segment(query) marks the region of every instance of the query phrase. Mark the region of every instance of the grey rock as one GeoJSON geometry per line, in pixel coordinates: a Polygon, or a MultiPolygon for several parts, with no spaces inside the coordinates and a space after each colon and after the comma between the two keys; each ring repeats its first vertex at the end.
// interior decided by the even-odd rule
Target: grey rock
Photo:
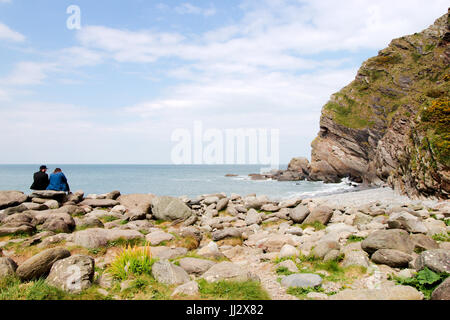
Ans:
{"type": "Polygon", "coordinates": [[[180,267],[184,269],[188,274],[202,275],[203,274],[207,271],[214,265],[217,264],[214,262],[209,260],[194,258],[182,258],[179,262],[180,267]]]}
{"type": "Polygon", "coordinates": [[[365,267],[365,268],[369,267],[369,260],[366,253],[363,251],[350,251],[345,253],[345,257],[342,263],[342,266],[345,267],[354,266],[358,266],[365,267]]]}
{"type": "Polygon", "coordinates": [[[0,191],[0,210],[3,209],[10,207],[17,206],[23,203],[27,200],[28,197],[22,192],[18,191],[0,191]]]}
{"type": "Polygon", "coordinates": [[[153,264],[152,269],[152,274],[157,281],[164,284],[169,285],[178,285],[183,284],[190,281],[190,277],[189,276],[184,269],[171,263],[167,260],[161,260],[163,261],[158,261],[153,264]]]}
{"type": "Polygon", "coordinates": [[[413,251],[415,246],[409,235],[405,230],[395,229],[389,230],[379,230],[372,233],[364,240],[361,243],[362,249],[370,254],[371,254],[380,249],[392,249],[401,251],[410,255],[413,251]]]}
{"type": "Polygon", "coordinates": [[[323,259],[327,254],[328,253],[333,250],[340,250],[340,246],[338,242],[334,241],[319,241],[312,251],[313,255],[321,259],[323,259]]]}
{"type": "Polygon", "coordinates": [[[281,280],[281,284],[283,287],[294,288],[312,288],[320,286],[322,283],[322,279],[319,275],[313,274],[309,274],[306,273],[302,274],[293,274],[285,277],[281,280]]]}
{"type": "Polygon", "coordinates": [[[253,209],[250,209],[247,214],[245,220],[247,226],[255,224],[261,224],[262,222],[262,214],[253,209]]]}
{"type": "Polygon", "coordinates": [[[115,200],[109,199],[87,199],[78,204],[81,206],[89,206],[93,208],[104,208],[113,207],[119,204],[119,202],[115,200]]]}
{"type": "Polygon", "coordinates": [[[412,256],[401,251],[389,249],[380,249],[373,254],[371,258],[372,261],[378,264],[382,264],[387,265],[391,267],[396,268],[408,267],[409,262],[413,260],[412,256]]]}
{"type": "Polygon", "coordinates": [[[326,225],[330,220],[333,214],[333,209],[327,206],[320,206],[315,208],[314,208],[304,221],[303,223],[306,224],[313,224],[314,222],[318,222],[324,224],[322,225],[326,225]]]}
{"type": "Polygon", "coordinates": [[[225,228],[227,229],[219,230],[218,230],[212,233],[212,238],[214,241],[218,241],[227,238],[239,238],[242,236],[242,232],[236,228],[225,228]]]}
{"type": "Polygon", "coordinates": [[[450,273],[450,251],[442,249],[432,249],[434,250],[429,250],[421,253],[415,262],[415,266],[418,271],[423,269],[426,267],[433,271],[440,273],[450,273]]]}
{"type": "Polygon", "coordinates": [[[292,220],[296,223],[303,223],[310,213],[308,207],[300,204],[301,205],[299,205],[290,211],[289,215],[291,219],[292,220]]]}
{"type": "Polygon", "coordinates": [[[180,295],[185,296],[196,296],[199,292],[199,287],[197,282],[195,281],[191,281],[176,287],[171,296],[176,296],[180,295]]]}
{"type": "Polygon", "coordinates": [[[240,266],[236,264],[229,262],[223,262],[216,264],[203,274],[202,278],[209,282],[215,282],[224,280],[227,281],[235,281],[239,282],[252,281],[259,281],[259,278],[254,274],[246,270],[240,266]]]}
{"type": "Polygon", "coordinates": [[[159,246],[161,247],[153,247],[151,248],[151,252],[154,258],[155,257],[161,259],[174,259],[178,257],[186,255],[188,251],[186,248],[170,248],[163,246],[159,246]]]}
{"type": "Polygon", "coordinates": [[[227,199],[229,198],[222,198],[224,199],[220,199],[217,203],[216,208],[217,211],[221,211],[227,208],[229,200],[227,199]]]}
{"type": "Polygon", "coordinates": [[[27,281],[39,278],[45,276],[49,273],[51,268],[56,261],[66,258],[70,256],[70,252],[63,248],[52,248],[44,251],[30,258],[23,263],[17,268],[16,273],[22,280],[27,281]]]}
{"type": "Polygon", "coordinates": [[[405,212],[397,212],[392,214],[389,218],[388,223],[389,228],[394,229],[403,229],[410,232],[415,233],[427,233],[427,229],[424,223],[420,219],[413,215],[409,213],[405,212]]]}
{"type": "Polygon", "coordinates": [[[170,241],[174,239],[175,237],[171,234],[165,232],[161,230],[154,232],[152,232],[146,235],[146,239],[152,246],[156,246],[160,244],[165,241],[170,241]]]}
{"type": "Polygon", "coordinates": [[[11,259],[6,257],[0,257],[0,279],[4,277],[10,276],[14,275],[17,268],[17,265],[14,260],[11,259]]]}
{"type": "Polygon", "coordinates": [[[151,213],[151,208],[153,199],[155,199],[155,196],[150,194],[131,194],[127,195],[122,195],[116,200],[129,211],[134,211],[134,212],[146,214],[151,213]]]}
{"type": "Polygon", "coordinates": [[[192,214],[191,210],[184,202],[177,198],[169,197],[165,196],[163,197],[159,197],[155,198],[152,202],[152,215],[157,219],[168,221],[166,220],[173,221],[171,220],[185,219],[189,218],[192,214]]]}
{"type": "Polygon", "coordinates": [[[410,236],[415,246],[414,251],[420,251],[418,252],[434,249],[439,249],[439,245],[435,240],[428,236],[421,234],[414,234],[410,236]]]}
{"type": "Polygon", "coordinates": [[[79,293],[88,288],[92,285],[95,270],[94,269],[95,264],[94,259],[88,256],[80,255],[75,255],[68,258],[60,260],[54,263],[46,280],[46,282],[50,285],[71,293],[79,293]]]}
{"type": "Polygon", "coordinates": [[[431,296],[431,300],[450,300],[450,277],[449,277],[439,285],[433,292],[431,296]]]}

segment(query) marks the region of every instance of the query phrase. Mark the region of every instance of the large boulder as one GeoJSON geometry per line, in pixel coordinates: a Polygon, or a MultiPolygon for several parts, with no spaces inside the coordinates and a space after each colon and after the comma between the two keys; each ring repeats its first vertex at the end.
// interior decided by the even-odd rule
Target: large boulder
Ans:
{"type": "Polygon", "coordinates": [[[66,192],[62,191],[42,190],[44,191],[35,191],[29,196],[32,198],[46,199],[50,199],[55,200],[59,202],[64,202],[66,198],[67,195],[66,192]]]}
{"type": "Polygon", "coordinates": [[[179,263],[180,267],[184,269],[188,274],[202,275],[203,274],[207,271],[214,265],[216,264],[215,262],[208,260],[195,258],[191,258],[187,257],[188,258],[184,258],[180,259],[179,263]]]}
{"type": "Polygon", "coordinates": [[[169,285],[180,285],[186,283],[190,281],[190,277],[189,276],[184,269],[171,263],[167,260],[163,260],[154,263],[152,267],[152,274],[157,281],[164,284],[169,285]]]}
{"type": "Polygon", "coordinates": [[[415,261],[415,266],[418,271],[423,269],[426,267],[433,271],[440,273],[450,273],[450,250],[440,249],[432,249],[434,250],[423,251],[415,261]]]}
{"type": "Polygon", "coordinates": [[[94,228],[80,231],[74,233],[71,238],[71,241],[78,245],[86,248],[93,249],[105,246],[110,242],[119,240],[121,239],[126,241],[140,239],[144,239],[144,235],[136,230],[110,229],[94,228]]]}
{"type": "Polygon", "coordinates": [[[165,196],[161,197],[156,197],[152,202],[152,214],[155,219],[170,221],[182,219],[183,220],[189,218],[192,214],[191,210],[181,199],[165,196]]]}
{"type": "Polygon", "coordinates": [[[293,274],[285,277],[281,280],[281,284],[283,287],[294,288],[313,288],[321,285],[322,281],[322,279],[319,275],[303,273],[304,274],[293,274]]]}
{"type": "Polygon", "coordinates": [[[330,300],[423,300],[424,297],[422,293],[416,289],[410,286],[390,286],[377,289],[355,289],[357,290],[347,289],[342,291],[337,294],[330,297],[330,300]]]}
{"type": "Polygon", "coordinates": [[[450,300],[450,277],[448,277],[445,281],[440,284],[433,292],[431,296],[431,300],[450,300]]]}
{"type": "Polygon", "coordinates": [[[262,213],[258,213],[256,210],[252,209],[250,209],[247,214],[245,220],[246,225],[249,226],[255,224],[261,224],[262,222],[262,213]]]}
{"type": "Polygon", "coordinates": [[[389,217],[388,224],[389,228],[394,229],[403,229],[409,232],[414,233],[427,233],[427,229],[425,225],[421,220],[421,219],[407,212],[395,212],[389,217]]]}
{"type": "Polygon", "coordinates": [[[392,229],[390,230],[379,230],[372,233],[364,240],[362,241],[361,246],[363,250],[371,254],[380,249],[392,249],[401,251],[410,255],[413,251],[415,246],[409,235],[405,230],[397,229],[392,229]]]}
{"type": "Polygon", "coordinates": [[[291,219],[294,223],[299,223],[299,224],[303,223],[310,213],[310,212],[307,206],[301,204],[299,205],[290,211],[289,215],[291,219]]]}
{"type": "Polygon", "coordinates": [[[0,210],[10,207],[18,206],[26,201],[28,197],[22,192],[18,191],[0,191],[0,210]]]}
{"type": "Polygon", "coordinates": [[[333,209],[327,206],[323,205],[315,208],[314,208],[304,221],[303,223],[306,224],[312,224],[316,222],[318,222],[324,225],[326,225],[330,220],[333,214],[333,209]]]}
{"type": "Polygon", "coordinates": [[[88,256],[80,255],[75,255],[68,258],[60,260],[54,263],[46,280],[46,282],[50,285],[71,293],[79,293],[92,285],[95,270],[94,269],[95,264],[94,259],[88,256]]]}
{"type": "Polygon", "coordinates": [[[74,220],[69,214],[63,213],[56,213],[58,214],[54,214],[47,218],[45,222],[42,227],[44,231],[45,230],[50,231],[58,233],[68,233],[72,232],[75,228],[76,224],[74,220]]]}
{"type": "Polygon", "coordinates": [[[125,207],[128,211],[141,213],[148,214],[151,212],[151,208],[152,202],[156,195],[148,194],[130,194],[128,195],[121,195],[117,200],[120,204],[125,207]]]}
{"type": "Polygon", "coordinates": [[[171,234],[165,232],[161,230],[157,230],[159,231],[152,232],[146,235],[146,239],[152,246],[156,246],[160,244],[165,241],[170,241],[174,239],[175,237],[171,234]]]}
{"type": "Polygon", "coordinates": [[[409,262],[413,260],[413,257],[410,255],[398,250],[386,249],[380,249],[373,254],[371,258],[374,263],[387,265],[391,267],[396,268],[408,267],[409,262]]]}
{"type": "Polygon", "coordinates": [[[420,251],[418,252],[434,249],[439,249],[439,245],[435,240],[428,236],[423,234],[414,234],[410,236],[415,245],[414,251],[420,251]]]}
{"type": "Polygon", "coordinates": [[[366,253],[363,251],[359,250],[356,251],[349,251],[345,253],[345,257],[342,263],[343,268],[344,267],[355,266],[359,266],[367,268],[369,267],[369,260],[366,253]]]}
{"type": "Polygon", "coordinates": [[[236,264],[229,262],[223,262],[216,264],[203,274],[202,278],[209,282],[228,281],[235,281],[239,282],[252,281],[259,281],[259,278],[253,273],[246,270],[240,266],[236,264]]]}
{"type": "Polygon", "coordinates": [[[20,234],[26,234],[31,235],[36,230],[34,226],[28,223],[9,223],[2,225],[0,228],[0,237],[2,236],[20,234]]]}
{"type": "Polygon", "coordinates": [[[66,258],[70,256],[70,252],[66,249],[62,248],[52,248],[44,251],[30,258],[23,263],[17,268],[16,273],[21,280],[27,281],[40,278],[47,275],[50,272],[51,268],[56,261],[66,258]]]}
{"type": "Polygon", "coordinates": [[[4,277],[10,276],[14,275],[17,268],[17,265],[14,260],[11,259],[6,257],[1,257],[0,260],[0,279],[4,277]]]}
{"type": "Polygon", "coordinates": [[[288,166],[288,170],[291,171],[295,171],[300,172],[307,176],[310,174],[310,164],[308,159],[303,157],[299,157],[297,158],[293,158],[290,162],[288,166]]]}

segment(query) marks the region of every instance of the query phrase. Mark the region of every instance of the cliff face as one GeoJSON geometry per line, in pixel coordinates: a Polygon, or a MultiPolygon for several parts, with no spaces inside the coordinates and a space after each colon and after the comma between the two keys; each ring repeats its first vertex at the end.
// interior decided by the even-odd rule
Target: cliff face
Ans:
{"type": "Polygon", "coordinates": [[[385,183],[412,196],[422,195],[448,198],[450,191],[450,107],[449,103],[450,75],[450,42],[449,14],[446,14],[423,32],[393,40],[389,46],[363,64],[353,82],[331,97],[330,101],[323,108],[319,134],[312,144],[312,162],[310,168],[310,179],[334,182],[348,176],[354,181],[377,185],[385,183]]]}

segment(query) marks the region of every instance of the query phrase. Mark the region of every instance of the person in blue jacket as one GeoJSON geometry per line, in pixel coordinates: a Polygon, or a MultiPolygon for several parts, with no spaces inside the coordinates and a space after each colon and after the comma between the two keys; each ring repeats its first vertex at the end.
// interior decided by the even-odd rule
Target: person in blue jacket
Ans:
{"type": "Polygon", "coordinates": [[[50,175],[49,184],[47,188],[47,190],[58,191],[63,191],[71,193],[70,192],[70,188],[67,179],[64,174],[60,168],[56,168],[52,174],[50,175]]]}

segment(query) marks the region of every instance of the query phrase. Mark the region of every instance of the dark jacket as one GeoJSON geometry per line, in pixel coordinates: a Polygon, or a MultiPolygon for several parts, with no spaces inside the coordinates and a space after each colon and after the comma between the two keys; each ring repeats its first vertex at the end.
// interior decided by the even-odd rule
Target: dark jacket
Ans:
{"type": "Polygon", "coordinates": [[[49,178],[47,174],[44,172],[40,171],[33,174],[34,181],[30,188],[31,190],[35,190],[37,191],[42,190],[46,190],[49,184],[49,178]]]}
{"type": "Polygon", "coordinates": [[[70,188],[68,182],[65,176],[62,172],[57,172],[59,173],[54,173],[50,175],[50,182],[47,188],[47,190],[60,191],[70,192],[70,188]]]}

